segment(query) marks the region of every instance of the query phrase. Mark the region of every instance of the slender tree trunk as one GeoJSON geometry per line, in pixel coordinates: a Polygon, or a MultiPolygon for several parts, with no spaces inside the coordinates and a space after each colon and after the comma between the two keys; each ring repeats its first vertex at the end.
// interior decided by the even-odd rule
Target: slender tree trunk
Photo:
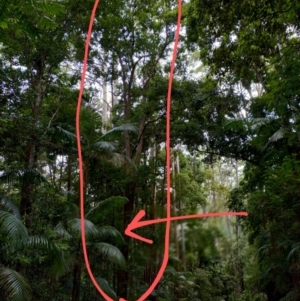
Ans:
{"type": "Polygon", "coordinates": [[[72,176],[71,178],[72,170],[72,159],[71,154],[68,155],[67,164],[67,183],[68,199],[69,202],[70,198],[71,186],[72,180],[72,176]]]}
{"type": "MultiPolygon", "coordinates": [[[[81,283],[82,265],[84,261],[83,257],[82,248],[81,237],[78,241],[77,248],[77,253],[80,254],[77,261],[74,265],[73,270],[73,282],[72,293],[72,297],[71,301],[79,301],[80,299],[81,283]]],[[[88,158],[83,156],[83,164],[84,184],[84,188],[83,186],[84,194],[84,198],[85,200],[88,193],[87,189],[87,185],[89,180],[89,171],[88,158]]],[[[71,171],[71,160],[72,159],[68,160],[69,164],[69,171],[71,171]]]]}
{"type": "Polygon", "coordinates": [[[155,142],[153,142],[154,144],[151,148],[150,156],[152,161],[152,166],[153,174],[151,178],[151,186],[152,196],[150,200],[150,207],[151,209],[150,214],[150,218],[153,219],[155,218],[155,214],[156,196],[157,191],[156,190],[156,179],[157,165],[156,161],[157,153],[157,146],[155,142]]]}
{"type": "MultiPolygon", "coordinates": [[[[25,149],[25,160],[24,169],[32,169],[36,167],[37,158],[38,154],[38,143],[37,132],[36,127],[39,120],[40,114],[40,108],[42,100],[43,89],[42,84],[42,69],[40,69],[36,78],[37,82],[36,86],[34,85],[35,90],[37,95],[35,102],[32,106],[33,118],[33,132],[30,137],[27,141],[25,149]]],[[[24,218],[26,226],[30,232],[32,224],[33,197],[34,183],[34,179],[31,177],[23,177],[21,188],[20,215],[24,218]]]]}
{"type": "Polygon", "coordinates": [[[107,123],[107,115],[108,105],[107,88],[106,75],[107,71],[106,62],[106,53],[104,53],[103,68],[103,72],[105,75],[103,79],[103,92],[102,111],[102,133],[104,134],[106,133],[107,123]]]}
{"type": "MultiPolygon", "coordinates": [[[[184,224],[183,221],[180,225],[181,237],[181,258],[182,262],[183,270],[186,270],[186,263],[185,252],[186,254],[185,245],[185,235],[184,224]]],[[[176,158],[176,165],[177,173],[180,174],[180,166],[179,155],[177,155],[176,158]]],[[[183,203],[182,205],[180,198],[179,201],[179,214],[182,215],[183,215],[183,210],[182,212],[183,203]]],[[[180,181],[178,184],[180,190],[180,181]]]]}
{"type": "MultiPolygon", "coordinates": [[[[29,231],[30,231],[32,224],[32,215],[33,195],[34,185],[32,179],[29,177],[24,177],[22,181],[21,192],[20,213],[22,217],[23,217],[25,221],[25,225],[29,231]]],[[[36,159],[36,144],[34,140],[35,139],[31,139],[27,141],[26,150],[26,154],[25,169],[32,169],[35,167],[36,159]]]]}
{"type": "Polygon", "coordinates": [[[213,206],[212,210],[215,211],[217,206],[216,202],[216,198],[215,183],[215,178],[214,167],[213,158],[211,158],[211,166],[212,178],[211,182],[212,180],[212,186],[211,184],[212,190],[212,200],[213,206]]]}
{"type": "MultiPolygon", "coordinates": [[[[237,233],[238,249],[239,267],[239,279],[240,283],[239,288],[240,286],[240,292],[243,292],[244,290],[244,274],[243,263],[241,259],[241,248],[240,244],[241,230],[240,218],[238,217],[236,218],[237,226],[237,233]]],[[[236,188],[239,188],[239,177],[238,166],[238,162],[239,161],[235,160],[235,172],[236,188]]]]}
{"type": "Polygon", "coordinates": [[[73,273],[73,282],[72,293],[72,297],[71,301],[78,301],[80,300],[81,282],[80,284],[82,269],[82,264],[80,260],[78,262],[74,264],[73,273]]]}
{"type": "Polygon", "coordinates": [[[118,104],[117,92],[118,80],[119,79],[115,79],[114,81],[113,79],[112,86],[112,107],[113,107],[118,104]]]}
{"type": "MultiPolygon", "coordinates": [[[[128,200],[128,201],[124,206],[124,220],[123,218],[124,230],[129,223],[130,223],[134,206],[134,199],[135,187],[133,183],[129,183],[131,184],[128,184],[125,190],[125,196],[128,200]]],[[[128,270],[124,271],[119,271],[117,274],[117,295],[126,299],[128,299],[129,286],[130,280],[131,275],[128,272],[128,270]]],[[[129,245],[130,241],[128,237],[126,236],[125,235],[125,240],[126,244],[123,245],[120,249],[123,255],[127,262],[128,262],[129,258],[129,245]]]]}
{"type": "MultiPolygon", "coordinates": [[[[129,200],[124,206],[123,227],[122,232],[124,232],[127,226],[130,222],[134,206],[134,199],[135,185],[132,181],[132,172],[131,168],[130,163],[126,162],[126,168],[125,173],[127,181],[125,188],[125,197],[129,200]]],[[[117,295],[126,299],[128,299],[128,287],[130,282],[129,279],[130,276],[128,270],[124,271],[119,271],[117,274],[117,295]]],[[[127,92],[129,88],[126,82],[126,72],[123,78],[123,90],[124,108],[125,122],[129,122],[130,116],[130,97],[127,92]]],[[[131,158],[131,152],[130,137],[128,131],[125,131],[124,137],[125,139],[125,155],[129,158],[131,158]]],[[[127,263],[129,259],[129,245],[130,241],[126,235],[125,240],[126,244],[123,245],[120,249],[127,263]]]]}
{"type": "MultiPolygon", "coordinates": [[[[177,203],[177,197],[176,190],[177,190],[175,178],[176,174],[175,164],[175,160],[174,158],[170,159],[172,160],[172,192],[171,197],[172,195],[172,201],[171,212],[172,216],[176,216],[177,214],[176,210],[177,206],[176,201],[177,203]]],[[[174,221],[171,225],[171,234],[171,236],[173,231],[173,236],[176,253],[176,257],[179,258],[180,258],[180,254],[179,247],[177,231],[177,225],[178,225],[177,221],[174,221]]],[[[176,264],[175,269],[177,270],[179,269],[178,264],[176,264]]]]}

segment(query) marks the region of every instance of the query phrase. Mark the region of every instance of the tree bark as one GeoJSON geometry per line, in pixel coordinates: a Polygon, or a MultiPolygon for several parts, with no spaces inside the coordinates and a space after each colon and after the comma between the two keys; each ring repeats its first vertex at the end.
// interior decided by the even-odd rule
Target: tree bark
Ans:
{"type": "MultiPolygon", "coordinates": [[[[43,73],[42,68],[38,71],[37,79],[37,84],[32,83],[33,87],[36,91],[37,95],[35,102],[32,104],[33,122],[33,132],[27,141],[25,151],[24,166],[25,170],[32,169],[36,167],[37,158],[38,154],[38,143],[37,132],[36,127],[39,120],[40,114],[40,108],[42,100],[43,89],[42,84],[42,75],[43,73]]],[[[20,214],[24,219],[26,228],[30,231],[32,224],[32,213],[33,199],[34,181],[33,177],[24,176],[22,180],[21,189],[20,214]]]]}
{"type": "Polygon", "coordinates": [[[78,261],[78,262],[74,264],[73,273],[73,279],[72,296],[72,301],[79,301],[80,299],[81,282],[80,284],[82,269],[82,265],[80,261],[78,261]]]}

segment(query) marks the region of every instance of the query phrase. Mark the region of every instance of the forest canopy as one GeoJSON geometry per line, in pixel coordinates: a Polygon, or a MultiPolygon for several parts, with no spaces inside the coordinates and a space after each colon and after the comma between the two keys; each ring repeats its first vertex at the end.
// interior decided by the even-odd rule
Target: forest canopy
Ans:
{"type": "MultiPolygon", "coordinates": [[[[163,277],[147,300],[164,301],[291,301],[300,299],[300,72],[300,2],[295,0],[256,0],[227,1],[190,0],[183,3],[182,27],[172,91],[171,122],[171,184],[172,216],[224,211],[248,211],[249,217],[224,217],[171,222],[169,262],[163,277]]],[[[103,300],[89,278],[83,260],[79,206],[79,183],[75,123],[76,105],[82,68],[85,37],[94,0],[34,0],[28,1],[0,0],[0,300],[9,301],[92,301],[103,300]]],[[[112,300],[137,300],[154,280],[163,259],[165,224],[156,224],[138,229],[136,233],[154,241],[153,246],[130,238],[123,233],[137,212],[144,209],[148,220],[166,217],[166,155],[165,144],[166,100],[171,56],[177,21],[177,1],[101,0],[94,24],[80,121],[84,176],[85,216],[85,231],[91,266],[98,283],[112,300]]]]}

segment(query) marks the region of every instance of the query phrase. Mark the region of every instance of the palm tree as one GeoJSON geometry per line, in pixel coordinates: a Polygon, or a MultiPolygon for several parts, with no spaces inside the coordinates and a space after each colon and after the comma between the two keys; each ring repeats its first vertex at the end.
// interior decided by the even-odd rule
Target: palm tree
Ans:
{"type": "Polygon", "coordinates": [[[29,236],[28,231],[21,219],[21,216],[19,211],[12,201],[8,200],[7,198],[1,197],[0,200],[0,209],[5,209],[0,211],[0,239],[4,242],[0,246],[1,254],[2,254],[0,262],[0,292],[1,300],[10,301],[27,301],[31,300],[31,288],[27,279],[19,272],[4,265],[5,259],[5,254],[9,253],[19,252],[30,247],[41,248],[45,249],[55,255],[56,259],[61,255],[55,244],[43,237],[35,236],[29,236]]]}
{"type": "MultiPolygon", "coordinates": [[[[0,240],[4,242],[1,246],[1,254],[17,252],[23,251],[33,247],[45,250],[52,259],[53,266],[50,268],[53,277],[57,278],[72,269],[73,274],[72,301],[78,301],[80,294],[80,285],[83,267],[83,259],[81,249],[81,242],[80,238],[81,234],[79,214],[79,210],[77,206],[70,206],[69,210],[65,213],[66,221],[58,224],[55,229],[58,235],[63,238],[68,242],[69,248],[67,252],[59,249],[55,243],[50,241],[46,238],[38,236],[29,236],[28,231],[21,219],[20,212],[13,202],[3,197],[0,202],[0,208],[5,210],[0,210],[0,240]]],[[[111,262],[123,269],[127,266],[124,257],[117,247],[105,241],[108,239],[123,243],[123,238],[119,231],[113,227],[104,225],[98,226],[89,219],[85,219],[85,232],[87,239],[89,250],[93,250],[93,256],[100,256],[101,260],[111,262]]],[[[1,256],[0,265],[0,294],[1,300],[10,301],[27,301],[31,300],[31,288],[28,281],[21,272],[15,270],[10,267],[5,266],[5,258],[1,256]]],[[[120,197],[111,197],[93,206],[86,215],[91,219],[98,219],[107,216],[114,210],[123,206],[128,201],[124,198],[120,197]]],[[[97,280],[103,289],[111,298],[115,299],[116,295],[109,285],[107,280],[98,275],[97,280]]]]}
{"type": "MultiPolygon", "coordinates": [[[[73,264],[72,270],[73,274],[72,293],[72,301],[78,301],[80,297],[81,281],[84,263],[81,242],[81,226],[79,217],[79,208],[75,205],[69,207],[69,209],[65,214],[65,222],[60,222],[56,227],[57,233],[67,241],[70,247],[68,257],[73,264]]],[[[107,239],[113,240],[117,242],[124,242],[121,234],[115,227],[104,225],[98,226],[89,219],[85,219],[85,232],[88,249],[93,256],[97,255],[97,261],[100,257],[101,262],[110,262],[118,266],[123,270],[126,266],[126,262],[124,257],[118,248],[111,244],[106,242],[107,239]]],[[[99,203],[90,209],[86,216],[92,219],[106,216],[113,210],[122,206],[128,201],[122,197],[111,197],[99,203]]],[[[107,280],[103,279],[101,276],[95,277],[103,289],[108,295],[115,299],[116,295],[113,290],[109,287],[107,280]]]]}

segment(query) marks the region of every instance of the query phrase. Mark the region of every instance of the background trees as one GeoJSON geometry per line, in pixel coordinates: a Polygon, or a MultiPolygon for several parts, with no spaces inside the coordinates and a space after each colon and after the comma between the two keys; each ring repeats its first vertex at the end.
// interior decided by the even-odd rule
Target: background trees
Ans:
{"type": "MultiPolygon", "coordinates": [[[[171,231],[170,262],[163,279],[148,300],[299,300],[299,208],[298,204],[299,142],[299,4],[295,1],[244,1],[240,2],[192,0],[184,5],[183,28],[172,94],[172,215],[181,215],[203,211],[232,210],[248,210],[249,218],[225,218],[173,223],[171,231]]],[[[75,111],[86,30],[93,1],[46,1],[34,0],[29,2],[3,1],[0,5],[0,225],[0,290],[1,300],[102,300],[90,282],[82,263],[78,206],[78,170],[74,130],[75,111]]],[[[104,1],[99,5],[93,33],[86,86],[81,117],[81,126],[85,177],[86,225],[92,267],[100,284],[112,298],[136,299],[151,284],[162,259],[164,224],[141,228],[139,233],[153,239],[155,243],[149,246],[124,237],[124,230],[137,211],[144,209],[150,219],[165,216],[165,111],[170,51],[174,37],[176,17],[176,1],[104,1]]]]}

